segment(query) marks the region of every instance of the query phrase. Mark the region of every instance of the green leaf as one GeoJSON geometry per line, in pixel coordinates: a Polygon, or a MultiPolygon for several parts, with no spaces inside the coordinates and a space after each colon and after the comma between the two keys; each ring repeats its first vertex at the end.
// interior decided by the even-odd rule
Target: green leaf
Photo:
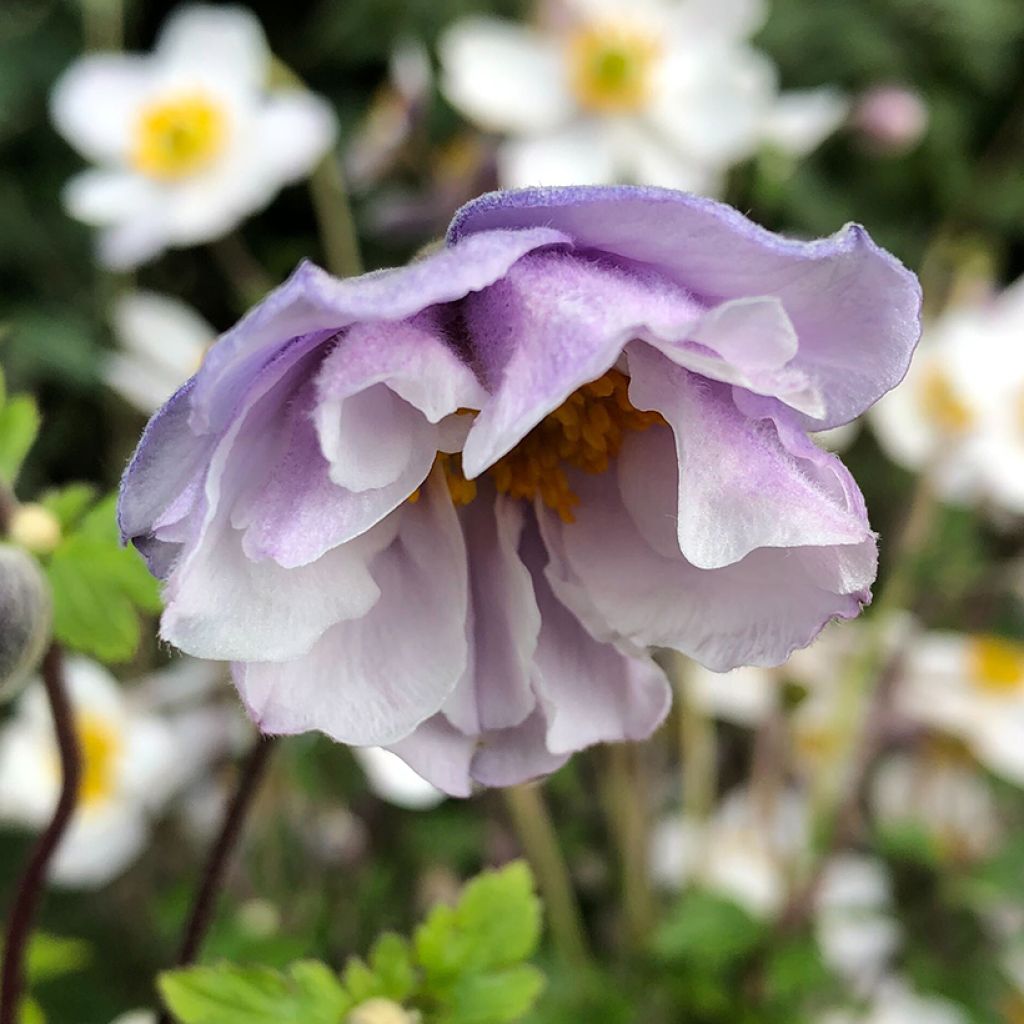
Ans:
{"type": "Polygon", "coordinates": [[[264,967],[243,967],[226,964],[209,967],[196,967],[163,973],[159,978],[158,985],[165,1004],[182,1024],[341,1024],[343,1016],[352,1005],[335,974],[324,964],[313,961],[300,961],[283,973],[264,967]]]}
{"type": "Polygon", "coordinates": [[[720,972],[752,953],[764,938],[765,926],[732,901],[712,893],[695,889],[684,895],[670,912],[668,917],[654,937],[654,950],[663,959],[685,962],[706,972],[720,972]]]}
{"type": "Polygon", "coordinates": [[[482,874],[468,884],[455,908],[437,907],[415,934],[417,956],[430,977],[438,979],[468,971],[481,971],[514,965],[531,955],[539,942],[541,922],[541,905],[533,890],[533,878],[527,865],[520,860],[500,870],[482,874]]]}
{"type": "Polygon", "coordinates": [[[10,486],[15,482],[24,460],[36,438],[40,427],[40,416],[35,402],[30,396],[17,396],[6,401],[0,408],[0,478],[10,486]]]}
{"type": "Polygon", "coordinates": [[[46,492],[40,499],[40,503],[57,517],[63,533],[67,533],[77,528],[81,520],[96,498],[96,489],[92,484],[77,483],[46,492]]]}
{"type": "Polygon", "coordinates": [[[544,977],[538,969],[530,965],[522,964],[493,972],[469,974],[459,978],[446,993],[447,1009],[439,1016],[443,1024],[501,1024],[518,1020],[532,1008],[544,987],[544,977]]]}
{"type": "Polygon", "coordinates": [[[110,496],[99,503],[81,519],[79,529],[65,538],[52,555],[46,568],[54,597],[54,631],[58,639],[68,647],[93,655],[105,662],[127,661],[135,653],[140,637],[138,610],[155,612],[160,610],[159,589],[136,551],[120,546],[115,516],[115,496],[110,496]]]}
{"type": "Polygon", "coordinates": [[[358,1004],[373,998],[384,998],[399,1002],[406,1000],[417,988],[417,979],[408,942],[402,937],[393,933],[384,933],[376,941],[370,952],[369,965],[360,958],[354,957],[348,961],[342,976],[344,986],[354,1003],[358,1004]]]}
{"type": "Polygon", "coordinates": [[[36,932],[31,937],[27,951],[26,968],[30,982],[34,984],[81,970],[88,966],[92,958],[92,952],[90,946],[82,940],[57,937],[44,933],[36,932]]]}
{"type": "Polygon", "coordinates": [[[30,997],[25,997],[20,1004],[18,1015],[18,1024],[46,1024],[46,1018],[40,1006],[35,1000],[30,997]]]}

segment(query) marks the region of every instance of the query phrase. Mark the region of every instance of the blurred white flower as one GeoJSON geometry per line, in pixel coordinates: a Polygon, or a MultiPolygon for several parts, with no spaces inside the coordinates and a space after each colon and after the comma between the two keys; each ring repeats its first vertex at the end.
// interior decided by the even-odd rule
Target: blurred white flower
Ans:
{"type": "Polygon", "coordinates": [[[125,1013],[117,1018],[110,1024],[156,1024],[157,1016],[155,1012],[145,1009],[138,1009],[125,1013]]]}
{"type": "Polygon", "coordinates": [[[269,202],[284,184],[303,178],[330,147],[336,134],[336,117],[324,100],[300,89],[267,89],[272,57],[257,19],[243,7],[194,5],[179,8],[166,23],[151,55],[94,54],[80,58],[62,75],[52,95],[51,112],[56,128],[85,158],[98,165],[71,180],[64,195],[71,216],[100,228],[99,259],[112,268],[131,268],[172,247],[190,246],[216,239],[269,202]]]}
{"type": "Polygon", "coordinates": [[[818,889],[816,904],[816,937],[825,962],[847,983],[857,996],[866,996],[879,982],[899,943],[900,930],[892,912],[891,884],[883,866],[879,861],[854,853],[841,853],[827,864],[818,889]]]}
{"type": "Polygon", "coordinates": [[[779,674],[774,670],[755,667],[743,667],[723,673],[715,673],[694,662],[687,666],[686,683],[690,700],[706,715],[746,727],[753,727],[764,721],[777,705],[779,693],[779,674]]]}
{"type": "Polygon", "coordinates": [[[216,331],[191,306],[171,296],[141,290],[122,294],[115,302],[112,313],[114,334],[122,349],[108,357],[103,373],[107,384],[148,417],[162,406],[184,382],[197,372],[207,349],[216,336],[216,331]]]}
{"type": "Polygon", "coordinates": [[[817,1024],[969,1024],[970,1019],[964,1011],[954,1003],[940,997],[918,994],[900,977],[887,978],[879,988],[867,1010],[862,1013],[850,1011],[833,1011],[822,1016],[817,1024]]]}
{"type": "Polygon", "coordinates": [[[719,191],[724,171],[769,143],[797,156],[809,152],[839,125],[846,113],[846,102],[832,88],[779,95],[775,69],[769,59],[747,43],[764,18],[761,0],[553,0],[540,6],[537,24],[527,26],[483,16],[468,17],[453,24],[439,39],[443,91],[451,103],[480,128],[507,136],[499,151],[499,176],[504,187],[625,182],[659,185],[707,193],[719,191]]]}
{"type": "Polygon", "coordinates": [[[870,795],[871,809],[876,820],[883,829],[915,829],[929,839],[943,858],[966,861],[976,860],[990,854],[997,844],[1001,830],[995,801],[989,786],[973,765],[952,751],[930,746],[926,746],[915,754],[897,754],[886,758],[875,772],[870,795]]]}
{"type": "Polygon", "coordinates": [[[446,798],[443,793],[420,776],[397,755],[387,750],[375,747],[358,748],[352,748],[353,753],[366,775],[370,789],[375,795],[388,802],[400,807],[413,810],[428,810],[438,805],[446,798]]]}
{"type": "Polygon", "coordinates": [[[942,497],[959,502],[989,501],[998,508],[1017,515],[1024,513],[1024,344],[1024,279],[992,298],[977,298],[955,306],[928,327],[906,379],[867,413],[881,446],[893,460],[916,472],[930,467],[942,497]]]}
{"type": "Polygon", "coordinates": [[[1024,644],[994,636],[947,633],[930,633],[921,637],[908,651],[898,693],[898,708],[911,720],[960,739],[986,767],[1018,785],[1024,785],[1024,644]]]}
{"type": "MultiPolygon", "coordinates": [[[[76,812],[51,864],[51,879],[55,884],[84,888],[101,886],[125,870],[142,851],[148,835],[150,818],[205,765],[218,745],[217,736],[205,735],[198,713],[176,722],[138,707],[102,666],[82,658],[69,658],[64,669],[82,760],[82,776],[76,812]],[[181,757],[186,745],[190,756],[181,757]]],[[[21,698],[14,716],[0,731],[0,819],[35,829],[44,827],[52,816],[60,789],[60,763],[51,716],[42,683],[36,680],[21,698]]]]}
{"type": "Polygon", "coordinates": [[[755,917],[769,918],[781,911],[789,891],[791,878],[809,842],[809,825],[804,797],[791,789],[767,797],[741,787],[727,794],[709,821],[702,823],[677,816],[664,818],[653,830],[649,863],[654,880],[670,889],[696,883],[731,899],[755,917]]]}

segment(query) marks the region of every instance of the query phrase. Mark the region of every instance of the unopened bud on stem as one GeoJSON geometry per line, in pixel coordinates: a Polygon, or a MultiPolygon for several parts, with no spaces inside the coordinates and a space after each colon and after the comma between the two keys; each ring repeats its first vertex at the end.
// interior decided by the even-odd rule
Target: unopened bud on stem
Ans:
{"type": "Polygon", "coordinates": [[[37,667],[50,639],[52,616],[52,606],[49,588],[40,568],[32,556],[20,548],[7,544],[0,544],[0,700],[12,697],[37,667]]]}

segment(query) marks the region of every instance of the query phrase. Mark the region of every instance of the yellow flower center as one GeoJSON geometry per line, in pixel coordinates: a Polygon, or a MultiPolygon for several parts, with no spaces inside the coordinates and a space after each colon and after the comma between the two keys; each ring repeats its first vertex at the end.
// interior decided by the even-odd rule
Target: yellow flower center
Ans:
{"type": "MultiPolygon", "coordinates": [[[[604,472],[621,449],[626,431],[642,431],[665,422],[658,412],[637,410],[628,398],[628,377],[614,369],[573,393],[562,405],[547,416],[510,452],[487,470],[498,492],[517,499],[532,500],[538,496],[568,524],[576,520],[572,509],[580,502],[571,485],[567,469],[572,468],[595,474],[604,472]]],[[[449,490],[455,505],[466,505],[476,497],[477,485],[463,476],[461,456],[438,453],[435,464],[444,470],[449,490]]],[[[418,488],[408,500],[418,502],[420,493],[418,488]]]]}
{"type": "Polygon", "coordinates": [[[108,800],[116,787],[117,765],[122,749],[121,736],[105,718],[87,713],[77,716],[76,727],[82,762],[82,774],[79,792],[79,803],[85,807],[94,806],[108,800]]]}
{"type": "Polygon", "coordinates": [[[969,654],[971,679],[975,686],[985,692],[1005,695],[1024,688],[1024,645],[998,637],[985,636],[973,638],[970,642],[969,654]]]}
{"type": "Polygon", "coordinates": [[[604,23],[583,27],[569,38],[567,55],[571,85],[579,103],[585,110],[600,113],[620,113],[634,111],[643,107],[650,95],[653,73],[660,46],[655,38],[631,26],[614,23],[604,23]]]}
{"type": "Polygon", "coordinates": [[[958,396],[953,382],[945,371],[938,367],[930,367],[923,381],[920,393],[921,407],[926,418],[945,434],[954,435],[962,434],[972,426],[974,418],[972,411],[958,396]]]}
{"type": "Polygon", "coordinates": [[[206,168],[222,151],[226,138],[226,120],[222,109],[200,91],[158,100],[144,108],[137,121],[133,158],[135,169],[153,178],[172,180],[188,176],[206,168]]]}

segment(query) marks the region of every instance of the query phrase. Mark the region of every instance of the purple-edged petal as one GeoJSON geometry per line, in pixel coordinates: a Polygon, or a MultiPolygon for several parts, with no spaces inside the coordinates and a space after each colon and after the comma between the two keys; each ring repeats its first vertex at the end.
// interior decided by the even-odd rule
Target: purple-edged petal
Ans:
{"type": "Polygon", "coordinates": [[[739,297],[774,295],[780,299],[799,339],[799,351],[791,366],[804,372],[826,401],[824,413],[802,417],[803,426],[818,430],[852,420],[903,378],[919,334],[920,290],[915,277],[890,255],[876,246],[862,228],[852,224],[830,238],[809,243],[787,239],[765,230],[731,208],[711,200],[663,189],[623,186],[611,188],[581,187],[525,190],[487,195],[467,205],[456,215],[448,234],[452,245],[480,232],[545,224],[573,238],[578,249],[595,249],[649,265],[710,306],[739,297]]]}
{"type": "Polygon", "coordinates": [[[289,339],[305,338],[305,348],[323,344],[333,333],[357,323],[404,320],[432,305],[457,300],[498,280],[523,254],[542,246],[570,243],[564,235],[542,226],[524,230],[489,232],[453,247],[449,247],[408,266],[340,280],[307,262],[214,344],[197,378],[193,402],[192,426],[198,433],[225,428],[255,373],[289,339]]]}
{"type": "Polygon", "coordinates": [[[515,728],[497,731],[487,735],[485,744],[477,750],[470,768],[474,780],[484,786],[501,787],[515,785],[548,775],[564,765],[569,757],[569,753],[554,753],[548,748],[547,725],[542,711],[538,709],[526,721],[515,728]]]}
{"type": "MultiPolygon", "coordinates": [[[[634,643],[678,649],[718,672],[740,666],[781,664],[795,648],[806,646],[832,617],[853,618],[868,599],[876,567],[876,551],[873,537],[858,544],[827,547],[759,548],[732,565],[710,570],[696,568],[676,552],[676,459],[670,452],[657,475],[643,477],[644,494],[624,500],[615,473],[573,475],[573,486],[580,498],[575,523],[563,524],[552,514],[541,511],[541,526],[552,558],[547,570],[555,592],[587,622],[588,629],[601,639],[626,638],[634,643]],[[629,510],[639,508],[644,500],[653,506],[643,520],[643,533],[629,510]],[[583,595],[578,608],[573,596],[583,595]]],[[[628,436],[620,459],[630,460],[629,446],[651,444],[654,432],[628,436]]]]}
{"type": "MultiPolygon", "coordinates": [[[[394,542],[375,557],[370,568],[382,596],[364,617],[341,622],[329,629],[306,656],[281,664],[260,662],[236,666],[235,679],[250,713],[264,732],[290,734],[316,729],[341,742],[357,745],[388,745],[401,739],[439,710],[464,672],[467,656],[465,629],[467,594],[465,551],[456,516],[440,471],[434,471],[419,502],[394,515],[400,521],[394,542]]],[[[348,587],[348,580],[340,573],[333,582],[335,589],[348,587]]]]}
{"type": "Polygon", "coordinates": [[[663,671],[647,656],[630,657],[612,645],[595,640],[573,613],[554,596],[543,572],[546,559],[541,540],[534,527],[524,544],[524,556],[531,567],[536,595],[543,623],[534,660],[534,686],[546,720],[545,745],[553,755],[570,753],[601,742],[647,739],[662,722],[671,704],[671,691],[663,671]]]}
{"type": "Polygon", "coordinates": [[[534,595],[532,580],[518,553],[527,506],[498,495],[482,484],[482,493],[462,511],[461,519],[469,563],[471,598],[468,626],[471,654],[466,673],[444,709],[449,720],[465,733],[474,734],[513,727],[523,722],[536,706],[536,698],[531,688],[531,670],[542,621],[534,595]]]}
{"type": "MultiPolygon", "coordinates": [[[[861,543],[871,537],[863,503],[853,481],[838,459],[815,446],[792,422],[793,414],[767,399],[750,396],[748,408],[759,413],[749,417],[734,403],[732,387],[703,379],[675,365],[653,349],[638,343],[629,349],[630,398],[639,409],[656,409],[673,429],[678,462],[677,536],[680,551],[696,568],[713,569],[735,563],[757,548],[803,547],[861,543]],[[771,408],[777,409],[777,419],[768,415],[771,408]]],[[[624,496],[634,495],[641,516],[652,506],[645,493],[659,464],[667,464],[674,456],[665,430],[656,430],[623,450],[619,463],[624,496]]]]}

